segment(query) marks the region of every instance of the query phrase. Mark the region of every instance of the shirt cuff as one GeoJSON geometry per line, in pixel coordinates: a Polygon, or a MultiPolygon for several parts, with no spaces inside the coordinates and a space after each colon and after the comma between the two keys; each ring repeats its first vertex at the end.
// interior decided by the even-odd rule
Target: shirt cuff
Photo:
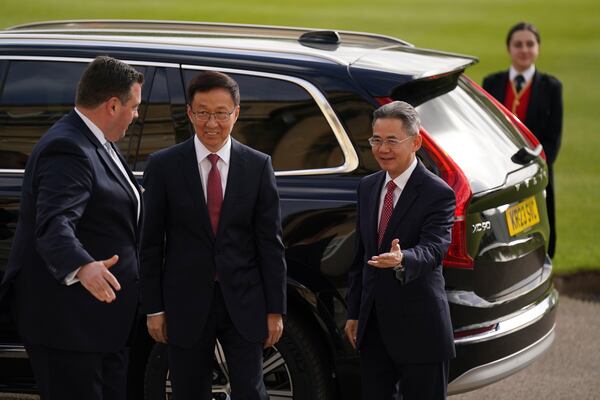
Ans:
{"type": "Polygon", "coordinates": [[[79,271],[82,268],[80,267],[70,273],[64,278],[63,283],[68,286],[70,286],[78,282],[79,282],[79,280],[76,276],[79,271]]]}
{"type": "Polygon", "coordinates": [[[149,314],[147,314],[147,317],[149,317],[161,315],[166,313],[163,311],[158,312],[149,314]]]}

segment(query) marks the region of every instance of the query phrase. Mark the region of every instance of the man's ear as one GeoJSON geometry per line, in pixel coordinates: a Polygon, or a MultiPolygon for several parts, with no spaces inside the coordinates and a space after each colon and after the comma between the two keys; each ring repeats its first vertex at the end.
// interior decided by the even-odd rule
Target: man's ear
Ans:
{"type": "Polygon", "coordinates": [[[111,97],[106,101],[105,108],[108,113],[112,115],[113,114],[117,111],[119,100],[117,97],[111,97]]]}
{"type": "Polygon", "coordinates": [[[240,107],[239,105],[235,107],[235,110],[233,114],[232,115],[234,123],[234,125],[239,116],[240,111],[240,107]]]}
{"type": "Polygon", "coordinates": [[[422,144],[422,135],[421,137],[420,133],[417,133],[413,142],[413,151],[415,152],[420,149],[420,148],[422,144]]]}

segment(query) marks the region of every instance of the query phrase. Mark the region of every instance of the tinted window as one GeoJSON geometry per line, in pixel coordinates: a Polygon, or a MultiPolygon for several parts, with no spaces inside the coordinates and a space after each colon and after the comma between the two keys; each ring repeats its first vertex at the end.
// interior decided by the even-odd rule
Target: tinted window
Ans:
{"type": "MultiPolygon", "coordinates": [[[[342,165],[344,161],[343,154],[331,128],[312,96],[302,87],[289,81],[241,74],[230,74],[240,85],[241,105],[241,112],[232,134],[239,141],[272,156],[274,169],[278,171],[336,167],[342,165]]],[[[184,74],[186,85],[199,71],[188,70],[184,74]]]]}
{"type": "Polygon", "coordinates": [[[494,108],[477,95],[473,89],[462,81],[453,91],[431,100],[417,107],[424,128],[461,168],[469,180],[474,193],[498,187],[505,183],[506,173],[523,167],[512,162],[510,158],[525,143],[508,126],[500,115],[494,112],[494,108]]]}
{"type": "Polygon", "coordinates": [[[176,135],[172,115],[171,105],[167,81],[165,68],[157,68],[153,79],[151,83],[151,89],[148,104],[144,111],[142,136],[139,150],[135,164],[134,169],[140,171],[144,169],[149,155],[159,150],[170,146],[176,143],[176,135]]]}
{"type": "Polygon", "coordinates": [[[86,65],[82,63],[65,63],[22,61],[10,62],[6,76],[4,88],[0,96],[0,168],[10,168],[23,169],[33,146],[45,131],[73,107],[77,81],[86,65]]]}
{"type": "MultiPolygon", "coordinates": [[[[23,169],[33,147],[40,137],[61,117],[73,109],[77,84],[88,63],[74,62],[31,61],[14,61],[9,64],[2,93],[0,93],[0,168],[15,169],[23,169]]],[[[123,154],[127,157],[137,148],[137,142],[139,126],[132,125],[129,130],[130,137],[123,140],[118,143],[123,154]]],[[[143,68],[136,67],[140,72],[144,72],[143,68]]]]}

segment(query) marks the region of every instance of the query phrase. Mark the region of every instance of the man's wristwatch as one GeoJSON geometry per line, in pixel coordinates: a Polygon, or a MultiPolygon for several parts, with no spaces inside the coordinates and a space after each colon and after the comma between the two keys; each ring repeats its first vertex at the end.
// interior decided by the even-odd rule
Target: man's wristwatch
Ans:
{"type": "Polygon", "coordinates": [[[405,283],[405,273],[406,269],[401,263],[394,267],[393,268],[393,269],[395,273],[395,278],[403,284],[405,283]]]}

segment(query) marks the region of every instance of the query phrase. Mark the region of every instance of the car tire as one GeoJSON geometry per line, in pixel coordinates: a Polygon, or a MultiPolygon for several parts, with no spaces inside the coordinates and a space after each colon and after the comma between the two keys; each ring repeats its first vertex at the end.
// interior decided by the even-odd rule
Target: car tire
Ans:
{"type": "MultiPolygon", "coordinates": [[[[280,398],[288,398],[292,400],[330,400],[332,396],[332,376],[322,352],[309,333],[298,320],[290,315],[285,324],[284,333],[281,339],[274,347],[264,350],[264,358],[265,384],[269,393],[275,394],[275,390],[280,398]]],[[[161,400],[170,399],[170,383],[168,379],[168,354],[166,345],[157,343],[153,348],[147,362],[144,386],[145,400],[161,400]]],[[[215,360],[217,372],[214,376],[213,394],[216,399],[228,399],[228,383],[222,368],[227,368],[224,359],[220,360],[222,352],[218,344],[215,350],[215,360]]]]}

